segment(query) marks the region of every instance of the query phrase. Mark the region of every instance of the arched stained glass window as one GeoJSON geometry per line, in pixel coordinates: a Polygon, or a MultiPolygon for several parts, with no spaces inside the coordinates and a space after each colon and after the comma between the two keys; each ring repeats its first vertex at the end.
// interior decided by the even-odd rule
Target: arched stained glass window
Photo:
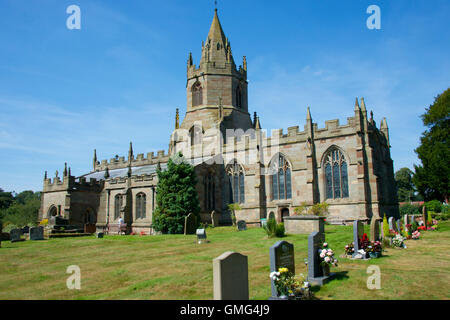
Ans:
{"type": "Polygon", "coordinates": [[[204,190],[205,198],[204,196],[205,202],[205,210],[209,211],[211,210],[215,210],[215,189],[214,176],[212,173],[208,173],[204,178],[204,190]]]}
{"type": "Polygon", "coordinates": [[[192,105],[193,107],[197,106],[202,105],[203,102],[202,89],[200,82],[196,82],[192,87],[192,105]]]}
{"type": "Polygon", "coordinates": [[[120,216],[120,210],[122,206],[123,202],[123,196],[119,194],[115,196],[115,200],[114,215],[114,219],[117,220],[120,216]]]}
{"type": "Polygon", "coordinates": [[[239,165],[235,159],[232,163],[227,166],[226,172],[229,178],[230,192],[230,203],[245,203],[245,193],[244,172],[242,166],[239,165]]]}
{"type": "Polygon", "coordinates": [[[348,180],[347,163],[343,154],[337,149],[331,149],[325,157],[324,167],[325,169],[325,178],[326,198],[329,199],[345,198],[349,197],[348,180]]]}
{"type": "Polygon", "coordinates": [[[291,181],[291,169],[289,164],[283,155],[279,154],[276,159],[272,163],[271,167],[272,177],[272,200],[283,200],[292,198],[291,181]]]}
{"type": "Polygon", "coordinates": [[[136,197],[136,219],[142,219],[146,217],[146,195],[143,193],[139,193],[136,197]]]}

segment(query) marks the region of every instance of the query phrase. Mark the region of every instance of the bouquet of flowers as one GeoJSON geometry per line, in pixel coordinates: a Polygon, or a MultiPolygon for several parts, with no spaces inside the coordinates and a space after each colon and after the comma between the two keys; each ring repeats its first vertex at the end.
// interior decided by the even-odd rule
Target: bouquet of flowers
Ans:
{"type": "Polygon", "coordinates": [[[279,297],[292,297],[295,299],[308,299],[312,297],[312,293],[310,290],[310,284],[306,280],[302,273],[298,276],[296,276],[286,268],[279,268],[278,271],[274,271],[270,273],[270,277],[275,283],[279,297]]]}
{"type": "Polygon", "coordinates": [[[367,252],[373,252],[373,253],[377,252],[381,253],[382,251],[382,245],[380,241],[371,241],[369,246],[364,250],[367,252]]]}
{"type": "Polygon", "coordinates": [[[420,232],[418,231],[416,231],[412,233],[412,239],[418,240],[420,236],[420,232]]]}
{"type": "Polygon", "coordinates": [[[323,249],[319,249],[321,262],[319,263],[323,266],[337,266],[338,261],[335,257],[334,259],[334,252],[332,249],[328,248],[328,244],[326,243],[323,244],[323,249]]]}
{"type": "Polygon", "coordinates": [[[345,254],[350,255],[354,253],[355,251],[354,247],[354,243],[353,242],[345,246],[345,254]]]}
{"type": "Polygon", "coordinates": [[[399,248],[403,247],[406,248],[406,245],[405,247],[404,242],[405,238],[399,234],[398,234],[393,238],[392,242],[395,247],[401,247],[399,248]]]}
{"type": "Polygon", "coordinates": [[[359,248],[364,250],[369,246],[370,242],[366,233],[364,233],[362,238],[359,241],[359,248]]]}

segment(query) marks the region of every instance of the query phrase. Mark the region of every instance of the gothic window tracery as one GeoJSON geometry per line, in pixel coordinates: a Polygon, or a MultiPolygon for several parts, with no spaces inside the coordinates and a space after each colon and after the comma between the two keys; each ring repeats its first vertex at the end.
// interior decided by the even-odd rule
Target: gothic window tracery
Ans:
{"type": "Polygon", "coordinates": [[[120,210],[123,204],[123,196],[119,194],[115,196],[115,200],[114,215],[114,219],[117,220],[120,216],[120,210]]]}
{"type": "Polygon", "coordinates": [[[197,106],[202,105],[203,102],[202,87],[200,83],[201,82],[196,82],[192,87],[192,105],[193,107],[197,106]]]}
{"type": "Polygon", "coordinates": [[[324,165],[325,175],[326,199],[332,199],[345,198],[349,197],[348,184],[348,169],[346,160],[344,156],[341,151],[336,148],[331,149],[325,157],[324,165]]]}
{"type": "Polygon", "coordinates": [[[245,175],[242,166],[241,167],[235,159],[232,163],[227,166],[226,172],[228,176],[229,180],[230,192],[230,203],[245,203],[245,183],[244,179],[245,175]]]}
{"type": "Polygon", "coordinates": [[[276,159],[272,163],[271,167],[272,177],[272,200],[284,200],[292,198],[291,181],[291,170],[290,166],[288,162],[283,155],[279,154],[276,159]]]}

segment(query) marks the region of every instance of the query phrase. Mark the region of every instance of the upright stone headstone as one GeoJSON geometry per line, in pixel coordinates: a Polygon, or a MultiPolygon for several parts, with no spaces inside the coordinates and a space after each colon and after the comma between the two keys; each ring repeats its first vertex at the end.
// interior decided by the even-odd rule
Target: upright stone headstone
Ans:
{"type": "Polygon", "coordinates": [[[360,240],[362,239],[364,232],[363,225],[361,221],[357,220],[356,219],[353,223],[353,238],[355,253],[357,253],[357,251],[361,249],[359,246],[360,240]]]}
{"type": "Polygon", "coordinates": [[[103,232],[99,232],[96,234],[97,238],[102,239],[100,238],[104,238],[104,233],[103,232]]]}
{"type": "Polygon", "coordinates": [[[406,213],[403,217],[403,224],[405,227],[406,229],[406,225],[410,223],[408,217],[408,216],[406,213]]]}
{"type": "Polygon", "coordinates": [[[37,227],[33,227],[29,229],[29,232],[30,240],[44,240],[44,228],[41,226],[37,227]]]}
{"type": "Polygon", "coordinates": [[[373,216],[371,220],[370,227],[370,240],[373,241],[379,241],[380,239],[380,220],[373,216]]]}
{"type": "Polygon", "coordinates": [[[184,230],[184,234],[187,235],[195,234],[196,230],[196,220],[195,216],[191,213],[189,213],[185,218],[184,230]]]}
{"type": "Polygon", "coordinates": [[[21,229],[12,229],[10,232],[10,236],[11,242],[15,242],[24,241],[24,239],[21,239],[21,235],[22,235],[21,229]]]}
{"type": "Polygon", "coordinates": [[[312,232],[308,237],[308,281],[313,284],[321,286],[335,276],[335,273],[332,273],[328,276],[324,276],[322,268],[320,264],[320,251],[323,247],[324,239],[325,241],[323,234],[316,232],[312,232]]]}
{"type": "MultiPolygon", "coordinates": [[[[270,272],[276,271],[280,268],[286,268],[295,275],[294,245],[288,242],[284,241],[279,241],[271,247],[269,251],[270,255],[270,272]]],[[[279,297],[275,283],[275,281],[271,279],[271,287],[272,299],[276,299],[279,297]]]]}
{"type": "Polygon", "coordinates": [[[426,226],[427,226],[427,210],[426,206],[423,206],[422,211],[422,215],[423,225],[426,226]]]}
{"type": "Polygon", "coordinates": [[[196,231],[197,239],[198,243],[202,243],[207,242],[206,230],[204,229],[197,229],[196,231]]]}
{"type": "Polygon", "coordinates": [[[397,232],[399,232],[400,234],[401,230],[401,225],[402,227],[401,223],[401,219],[397,219],[399,220],[396,220],[396,226],[397,230],[396,228],[397,232]]]}
{"type": "Polygon", "coordinates": [[[213,210],[211,214],[211,218],[212,226],[214,227],[218,227],[219,225],[219,217],[218,212],[217,214],[215,210],[213,210]]]}
{"type": "Polygon", "coordinates": [[[232,252],[226,252],[213,260],[213,280],[214,300],[249,300],[248,268],[248,258],[240,253],[232,252]]]}
{"type": "Polygon", "coordinates": [[[237,223],[237,227],[239,231],[243,231],[247,230],[246,223],[244,220],[239,220],[237,223]]]}
{"type": "Polygon", "coordinates": [[[391,230],[395,230],[394,222],[394,218],[393,217],[389,217],[388,221],[389,225],[389,229],[391,230]]]}
{"type": "Polygon", "coordinates": [[[410,222],[408,223],[413,224],[415,221],[415,215],[410,215],[409,220],[410,222]]]}

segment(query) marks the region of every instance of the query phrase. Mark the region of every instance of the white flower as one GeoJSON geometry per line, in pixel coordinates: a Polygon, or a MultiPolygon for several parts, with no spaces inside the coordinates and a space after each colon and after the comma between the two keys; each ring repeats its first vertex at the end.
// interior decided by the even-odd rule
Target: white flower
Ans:
{"type": "Polygon", "coordinates": [[[321,253],[320,256],[320,258],[324,258],[325,256],[325,254],[321,253]]]}
{"type": "Polygon", "coordinates": [[[324,261],[325,259],[325,262],[329,263],[327,262],[330,262],[331,258],[329,257],[325,257],[324,261]]]}

